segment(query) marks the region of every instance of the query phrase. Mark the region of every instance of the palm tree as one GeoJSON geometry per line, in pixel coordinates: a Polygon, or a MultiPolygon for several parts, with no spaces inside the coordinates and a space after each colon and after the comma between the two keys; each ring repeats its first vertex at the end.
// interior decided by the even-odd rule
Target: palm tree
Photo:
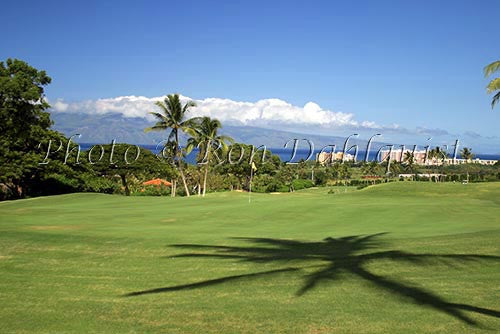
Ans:
{"type": "Polygon", "coordinates": [[[468,162],[473,159],[474,154],[473,156],[472,149],[470,148],[464,147],[461,151],[461,155],[463,159],[464,159],[468,162]]]}
{"type": "Polygon", "coordinates": [[[413,166],[414,162],[414,154],[412,152],[408,151],[406,151],[404,157],[404,162],[409,166],[413,166]]]}
{"type": "MultiPolygon", "coordinates": [[[[471,148],[464,147],[461,151],[461,157],[466,160],[466,163],[470,162],[472,159],[474,155],[473,154],[471,148]]],[[[466,166],[467,178],[467,183],[469,180],[469,168],[467,164],[466,166]]]]}
{"type": "Polygon", "coordinates": [[[230,137],[218,134],[218,131],[222,126],[219,120],[206,117],[201,118],[201,119],[192,133],[192,137],[188,141],[187,152],[190,152],[193,148],[198,147],[200,148],[200,153],[199,155],[200,159],[199,163],[205,164],[203,180],[203,189],[202,196],[205,196],[208,172],[210,163],[213,159],[215,150],[222,149],[222,152],[226,152],[228,148],[226,142],[234,143],[233,139],[230,137]]]}
{"type": "Polygon", "coordinates": [[[401,163],[396,161],[392,161],[390,165],[390,173],[392,176],[396,176],[401,173],[402,169],[401,167],[401,163]]]}
{"type": "MultiPolygon", "coordinates": [[[[435,151],[436,152],[435,157],[440,160],[441,160],[442,164],[444,164],[448,158],[448,153],[447,153],[445,148],[437,147],[436,146],[435,151]]],[[[445,147],[447,147],[446,144],[445,147]]]]}
{"type": "Polygon", "coordinates": [[[184,187],[187,196],[190,196],[189,190],[186,181],[182,166],[182,159],[183,153],[179,141],[179,132],[181,131],[189,134],[193,134],[196,123],[199,118],[186,119],[186,114],[191,107],[195,107],[196,103],[193,101],[189,101],[183,105],[182,105],[178,94],[170,94],[162,101],[158,101],[155,103],[163,112],[150,112],[157,120],[155,125],[144,130],[145,132],[154,131],[162,131],[171,129],[168,138],[168,142],[173,143],[174,147],[173,152],[184,187]]]}
{"type": "MultiPolygon", "coordinates": [[[[440,167],[437,168],[441,175],[442,173],[443,175],[443,168],[448,158],[448,155],[445,149],[438,146],[429,151],[428,156],[429,159],[440,162],[440,167]]],[[[433,162],[432,167],[433,172],[435,172],[434,169],[434,164],[433,162]]],[[[438,180],[438,178],[436,178],[436,183],[438,180]]],[[[439,176],[440,180],[441,176],[439,176]]]]}
{"type": "Polygon", "coordinates": [[[414,166],[415,162],[414,153],[409,151],[406,151],[404,155],[404,161],[406,165],[405,169],[411,173],[415,172],[414,171],[414,166]]]}
{"type": "MultiPolygon", "coordinates": [[[[487,88],[487,92],[488,94],[495,93],[495,94],[492,99],[491,105],[493,109],[497,102],[499,101],[500,97],[500,78],[494,78],[494,79],[490,81],[486,88],[487,88]]],[[[484,70],[485,77],[489,77],[492,74],[500,70],[500,61],[495,61],[485,67],[484,70]]]]}

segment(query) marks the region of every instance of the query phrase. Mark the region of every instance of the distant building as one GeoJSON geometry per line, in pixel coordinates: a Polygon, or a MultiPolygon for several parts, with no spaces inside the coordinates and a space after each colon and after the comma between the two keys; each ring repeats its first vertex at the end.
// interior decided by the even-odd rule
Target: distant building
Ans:
{"type": "Polygon", "coordinates": [[[405,149],[404,151],[400,149],[396,150],[382,150],[380,153],[380,161],[383,161],[387,159],[390,153],[390,160],[393,161],[399,162],[403,162],[405,161],[405,157],[408,152],[413,153],[414,157],[414,163],[417,164],[422,165],[425,163],[426,159],[426,151],[424,150],[414,151],[409,149],[405,149]]]}
{"type": "Polygon", "coordinates": [[[380,153],[380,161],[387,160],[390,152],[390,161],[405,162],[405,157],[407,152],[414,153],[414,163],[418,165],[432,166],[449,165],[454,165],[467,163],[471,163],[485,165],[493,165],[497,163],[497,160],[481,159],[478,158],[469,160],[455,158],[457,159],[449,158],[444,159],[432,158],[426,158],[427,154],[426,150],[420,150],[413,152],[413,150],[407,149],[403,150],[399,149],[400,150],[382,150],[380,153]]]}
{"type": "Polygon", "coordinates": [[[446,177],[446,174],[432,173],[426,173],[410,174],[406,173],[408,174],[399,174],[398,177],[401,178],[412,178],[412,179],[417,175],[418,177],[422,177],[429,178],[429,179],[434,178],[439,179],[443,177],[446,177]]]}
{"type": "MultiPolygon", "coordinates": [[[[343,152],[321,152],[316,155],[316,161],[323,165],[332,163],[338,161],[342,161],[344,154],[343,152]]],[[[345,157],[345,161],[354,161],[354,156],[346,152],[345,157]]]]}
{"type": "MultiPolygon", "coordinates": [[[[485,165],[494,165],[499,161],[497,160],[486,159],[482,159],[476,158],[477,159],[472,159],[468,161],[465,159],[454,159],[448,158],[450,159],[445,159],[445,164],[460,164],[469,163],[485,165]]],[[[439,164],[442,164],[441,160],[440,162],[439,160],[439,164]]]]}

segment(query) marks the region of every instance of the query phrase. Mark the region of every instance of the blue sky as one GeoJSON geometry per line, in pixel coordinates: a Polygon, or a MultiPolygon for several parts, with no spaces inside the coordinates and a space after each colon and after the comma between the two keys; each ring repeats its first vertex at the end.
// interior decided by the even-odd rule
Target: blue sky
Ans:
{"type": "Polygon", "coordinates": [[[0,58],[19,58],[47,71],[54,81],[47,90],[49,100],[61,99],[68,102],[133,95],[151,97],[177,92],[195,99],[216,98],[255,102],[262,99],[277,98],[296,106],[302,106],[311,101],[327,110],[352,114],[359,121],[371,121],[384,126],[395,123],[407,129],[421,128],[444,129],[454,135],[473,132],[482,136],[481,141],[500,143],[497,136],[500,117],[500,106],[493,112],[490,107],[490,98],[485,92],[486,79],[482,76],[482,68],[490,62],[500,58],[500,49],[495,34],[498,24],[499,1],[470,1],[165,1],[121,2],[13,1],[2,4],[2,17],[8,30],[0,45],[0,58]]]}

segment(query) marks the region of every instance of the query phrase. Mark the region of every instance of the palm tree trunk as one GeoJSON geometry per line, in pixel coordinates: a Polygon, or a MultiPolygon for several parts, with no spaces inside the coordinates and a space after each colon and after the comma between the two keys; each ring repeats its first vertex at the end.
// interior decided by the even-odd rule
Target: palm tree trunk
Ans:
{"type": "Polygon", "coordinates": [[[124,174],[120,174],[120,175],[125,192],[126,196],[130,196],[130,191],[128,187],[128,185],[126,179],[126,175],[124,174]]]}
{"type": "Polygon", "coordinates": [[[176,152],[178,167],[181,178],[183,182],[184,187],[186,194],[187,197],[191,196],[190,195],[189,190],[187,186],[186,180],[183,172],[182,165],[182,157],[180,153],[179,146],[179,140],[177,128],[175,132],[176,144],[176,149],[175,147],[176,152]]]}
{"type": "MultiPolygon", "coordinates": [[[[202,176],[201,172],[199,174],[198,172],[198,176],[197,191],[198,195],[200,198],[202,191],[202,176]]],[[[201,167],[200,170],[201,171],[201,167]]]]}
{"type": "Polygon", "coordinates": [[[208,162],[207,165],[205,167],[204,179],[203,184],[203,192],[202,196],[204,197],[206,193],[207,176],[208,174],[208,162]]]}
{"type": "Polygon", "coordinates": [[[171,188],[171,197],[175,197],[176,185],[176,180],[174,179],[172,179],[171,182],[172,183],[171,188]]]}
{"type": "Polygon", "coordinates": [[[184,190],[185,188],[186,196],[189,197],[190,195],[189,190],[187,186],[186,180],[181,166],[181,162],[179,160],[178,165],[178,166],[181,178],[183,182],[184,190]]]}

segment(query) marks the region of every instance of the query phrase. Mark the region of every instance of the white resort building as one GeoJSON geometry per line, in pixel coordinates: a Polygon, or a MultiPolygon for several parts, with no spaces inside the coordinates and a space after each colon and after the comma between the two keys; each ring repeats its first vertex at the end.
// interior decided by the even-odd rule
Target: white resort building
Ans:
{"type": "Polygon", "coordinates": [[[323,165],[332,163],[336,161],[342,161],[343,159],[344,158],[344,161],[354,161],[354,157],[352,154],[346,153],[344,157],[344,153],[341,151],[337,152],[323,152],[316,154],[316,161],[323,165]]]}
{"type": "Polygon", "coordinates": [[[443,164],[448,165],[454,165],[467,163],[471,163],[485,165],[493,165],[497,163],[497,160],[481,159],[478,158],[469,160],[464,159],[452,158],[441,159],[435,158],[426,158],[427,154],[426,150],[418,150],[414,151],[409,149],[401,150],[402,149],[397,150],[382,150],[380,153],[380,161],[388,159],[390,153],[390,161],[404,162],[406,154],[409,152],[414,154],[414,160],[415,164],[421,165],[438,166],[443,164]]]}

